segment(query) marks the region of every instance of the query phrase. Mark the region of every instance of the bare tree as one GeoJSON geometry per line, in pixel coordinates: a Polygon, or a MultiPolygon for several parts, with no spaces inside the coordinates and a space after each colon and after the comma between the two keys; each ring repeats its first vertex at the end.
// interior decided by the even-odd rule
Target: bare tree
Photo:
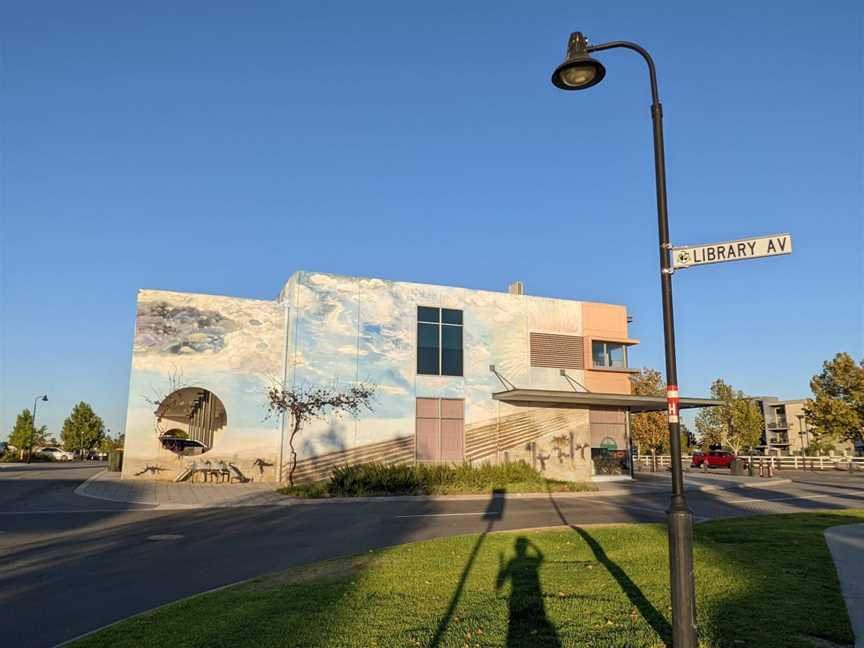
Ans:
{"type": "Polygon", "coordinates": [[[365,409],[371,411],[371,403],[376,387],[368,384],[360,383],[345,390],[307,385],[289,387],[282,385],[271,387],[267,392],[268,401],[267,410],[269,415],[291,415],[291,431],[289,437],[289,445],[291,453],[291,465],[288,477],[289,485],[294,486],[294,474],[297,463],[297,455],[293,440],[308,421],[331,414],[341,417],[346,412],[355,416],[365,409]]]}
{"type": "Polygon", "coordinates": [[[167,385],[164,391],[154,386],[151,386],[151,395],[141,394],[142,399],[153,407],[155,416],[154,425],[155,432],[160,436],[165,432],[162,425],[162,413],[172,406],[175,402],[181,399],[180,390],[187,387],[182,370],[175,366],[168,375],[167,385]]]}

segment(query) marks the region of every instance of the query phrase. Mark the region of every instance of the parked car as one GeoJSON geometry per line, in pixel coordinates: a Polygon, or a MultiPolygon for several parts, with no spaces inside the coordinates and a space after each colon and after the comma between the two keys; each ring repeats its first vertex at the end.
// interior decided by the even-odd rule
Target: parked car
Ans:
{"type": "Polygon", "coordinates": [[[699,452],[693,453],[691,467],[701,467],[704,463],[709,468],[729,468],[736,457],[734,453],[726,450],[711,450],[707,453],[699,452]]]}
{"type": "Polygon", "coordinates": [[[55,461],[70,461],[74,459],[74,455],[55,446],[48,446],[40,449],[37,454],[50,460],[55,461]]]}

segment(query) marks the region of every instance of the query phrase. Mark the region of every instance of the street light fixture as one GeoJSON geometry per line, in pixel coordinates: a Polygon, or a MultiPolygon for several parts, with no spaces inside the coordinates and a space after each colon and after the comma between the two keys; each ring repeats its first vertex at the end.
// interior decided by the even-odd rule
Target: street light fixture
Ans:
{"type": "Polygon", "coordinates": [[[656,194],[658,222],[660,270],[664,332],[664,337],[672,479],[672,494],[668,517],[668,523],[673,643],[676,648],[697,648],[697,634],[695,612],[695,592],[693,568],[693,514],[687,506],[683,488],[683,475],[681,461],[680,432],[672,291],[672,274],[667,207],[662,113],[654,63],[649,53],[639,45],[628,41],[614,41],[597,45],[589,45],[581,32],[574,32],[570,37],[565,61],[553,72],[552,83],[563,90],[579,90],[588,88],[600,82],[605,77],[605,68],[589,53],[616,48],[630,49],[640,54],[648,65],[652,100],[651,110],[653,129],[656,194]]]}
{"type": "Polygon", "coordinates": [[[37,405],[40,400],[45,402],[49,401],[47,395],[37,396],[34,401],[34,405],[32,415],[32,426],[29,443],[27,463],[31,463],[33,444],[36,431],[36,413],[37,405]]]}
{"type": "Polygon", "coordinates": [[[557,87],[563,90],[579,90],[588,88],[602,81],[605,75],[605,68],[600,62],[592,58],[588,53],[587,41],[580,32],[574,32],[571,36],[565,61],[553,73],[552,81],[557,87]]]}

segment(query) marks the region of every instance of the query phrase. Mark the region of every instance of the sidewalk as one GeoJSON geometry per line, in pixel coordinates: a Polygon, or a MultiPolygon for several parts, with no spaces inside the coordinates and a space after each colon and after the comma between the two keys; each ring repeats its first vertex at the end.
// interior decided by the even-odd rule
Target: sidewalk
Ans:
{"type": "Polygon", "coordinates": [[[120,479],[120,473],[103,471],[83,483],[74,490],[77,495],[104,500],[154,506],[163,509],[178,509],[281,505],[289,503],[291,499],[274,491],[276,484],[258,483],[236,484],[198,483],[179,483],[151,480],[120,479]]]}
{"type": "MultiPolygon", "coordinates": [[[[777,476],[769,478],[765,478],[745,476],[737,476],[726,473],[706,473],[693,471],[683,473],[685,491],[709,491],[721,489],[742,488],[762,488],[790,484],[792,479],[777,476]]],[[[636,472],[636,482],[648,485],[664,486],[671,489],[671,471],[659,471],[654,473],[648,472],[636,472]]]]}
{"type": "MultiPolygon", "coordinates": [[[[191,509],[217,507],[279,506],[303,504],[380,502],[416,500],[423,501],[488,500],[490,494],[401,496],[301,499],[280,494],[275,491],[277,484],[267,483],[233,484],[203,483],[179,483],[151,480],[120,479],[120,473],[103,471],[74,489],[77,495],[97,499],[151,506],[162,509],[191,509]]],[[[637,473],[637,479],[623,482],[596,482],[597,491],[553,493],[555,498],[609,497],[664,492],[671,489],[670,473],[637,473]]],[[[685,491],[709,491],[721,489],[773,486],[790,483],[785,479],[764,479],[723,475],[689,475],[685,475],[685,491]]],[[[502,497],[514,499],[549,498],[549,493],[506,493],[502,497]]]]}
{"type": "Polygon", "coordinates": [[[854,634],[856,639],[855,648],[864,648],[864,524],[852,524],[829,528],[825,532],[825,537],[835,564],[854,634]]]}

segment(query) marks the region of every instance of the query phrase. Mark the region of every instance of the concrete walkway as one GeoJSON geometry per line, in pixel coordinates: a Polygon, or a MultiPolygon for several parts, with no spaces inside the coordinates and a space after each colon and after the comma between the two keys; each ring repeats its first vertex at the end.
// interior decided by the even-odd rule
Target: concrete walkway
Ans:
{"type": "Polygon", "coordinates": [[[90,478],[75,489],[76,494],[86,497],[110,501],[149,505],[163,509],[196,509],[200,508],[261,506],[285,504],[290,503],[291,499],[274,491],[275,484],[258,483],[238,484],[199,483],[178,483],[152,480],[120,479],[120,473],[104,471],[90,478]]]}
{"type": "Polygon", "coordinates": [[[852,524],[829,528],[825,532],[826,540],[835,563],[843,594],[856,640],[854,648],[864,648],[864,524],[852,524]]]}
{"type": "MultiPolygon", "coordinates": [[[[92,477],[75,489],[77,495],[100,500],[150,506],[162,509],[188,509],[263,506],[282,506],[295,504],[399,501],[414,500],[423,501],[488,500],[490,494],[335,498],[309,500],[290,497],[275,492],[276,484],[260,483],[239,484],[211,483],[180,483],[152,480],[121,479],[120,473],[104,471],[92,477]]],[[[635,480],[595,483],[597,490],[593,491],[554,494],[557,499],[567,498],[623,496],[670,490],[672,484],[668,473],[638,473],[635,480]]],[[[776,486],[789,483],[789,479],[768,479],[698,474],[685,476],[685,489],[689,491],[711,491],[721,489],[776,486]]],[[[548,493],[506,493],[503,497],[510,499],[548,498],[548,493]]]]}

